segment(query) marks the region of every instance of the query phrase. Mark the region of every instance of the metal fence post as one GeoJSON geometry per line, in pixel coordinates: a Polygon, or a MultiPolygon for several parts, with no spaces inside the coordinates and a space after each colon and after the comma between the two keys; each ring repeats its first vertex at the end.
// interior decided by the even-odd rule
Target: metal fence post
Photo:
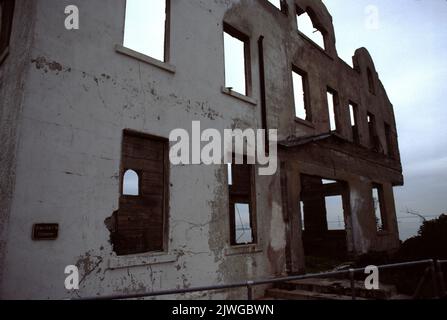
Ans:
{"type": "Polygon", "coordinates": [[[353,269],[349,269],[350,281],[351,288],[352,300],[356,300],[355,280],[355,270],[353,269]]]}
{"type": "Polygon", "coordinates": [[[447,292],[446,292],[444,276],[442,268],[442,263],[441,261],[437,261],[438,273],[438,277],[440,284],[439,288],[440,292],[440,297],[443,298],[446,296],[447,292]]]}
{"type": "Polygon", "coordinates": [[[439,289],[438,291],[437,275],[435,265],[435,261],[433,260],[431,260],[430,265],[430,269],[432,277],[433,293],[435,298],[440,298],[439,289]]]}

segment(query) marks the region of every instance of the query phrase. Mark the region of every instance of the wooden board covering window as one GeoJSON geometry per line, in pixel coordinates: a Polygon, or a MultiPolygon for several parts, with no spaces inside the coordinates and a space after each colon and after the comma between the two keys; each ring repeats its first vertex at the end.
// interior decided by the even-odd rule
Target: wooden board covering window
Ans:
{"type": "Polygon", "coordinates": [[[115,232],[112,236],[115,252],[119,255],[126,255],[150,252],[165,251],[167,197],[168,187],[168,142],[165,140],[127,131],[123,135],[121,178],[127,170],[133,170],[139,175],[139,196],[133,196],[123,195],[122,189],[119,204],[119,209],[115,218],[115,232]]]}
{"type": "MultiPolygon", "coordinates": [[[[231,233],[230,237],[231,245],[238,245],[236,235],[235,204],[248,204],[250,211],[250,225],[252,232],[253,243],[257,243],[256,218],[255,213],[256,209],[255,202],[254,173],[254,169],[253,165],[241,164],[243,165],[238,165],[232,164],[232,185],[229,186],[229,200],[230,222],[230,229],[231,233]]],[[[246,162],[245,158],[244,162],[246,162]]]]}

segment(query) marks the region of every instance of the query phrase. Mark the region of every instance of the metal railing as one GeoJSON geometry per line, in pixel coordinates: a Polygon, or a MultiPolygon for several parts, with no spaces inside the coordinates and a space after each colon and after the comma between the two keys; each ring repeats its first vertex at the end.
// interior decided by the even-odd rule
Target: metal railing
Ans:
{"type": "MultiPolygon", "coordinates": [[[[247,288],[247,300],[253,300],[253,288],[259,286],[266,285],[270,285],[299,280],[314,278],[324,278],[340,276],[349,276],[352,301],[357,299],[355,283],[355,277],[356,273],[364,273],[365,268],[355,268],[346,270],[284,277],[272,279],[266,279],[242,282],[224,285],[219,285],[198,287],[181,289],[164,290],[151,292],[130,294],[120,294],[100,297],[84,298],[78,300],[118,300],[137,299],[161,296],[175,295],[211,291],[219,291],[240,288],[247,288]]],[[[447,264],[447,260],[442,260],[436,261],[431,259],[425,260],[392,264],[377,266],[378,270],[383,270],[410,267],[427,265],[427,266],[412,298],[415,299],[419,298],[422,288],[429,278],[431,279],[434,298],[441,298],[446,296],[446,293],[442,265],[447,264]]]]}

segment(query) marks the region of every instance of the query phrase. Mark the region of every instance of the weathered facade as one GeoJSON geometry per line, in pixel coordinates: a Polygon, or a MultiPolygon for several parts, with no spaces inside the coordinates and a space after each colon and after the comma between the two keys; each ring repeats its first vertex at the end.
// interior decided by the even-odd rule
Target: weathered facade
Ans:
{"type": "MultiPolygon", "coordinates": [[[[342,243],[340,255],[395,250],[399,242],[392,187],[403,184],[393,108],[379,79],[372,60],[366,49],[358,49],[353,57],[354,69],[337,56],[332,18],[320,0],[283,0],[281,11],[265,0],[169,1],[166,62],[159,62],[122,47],[126,0],[16,0],[7,55],[0,66],[0,297],[5,299],[24,298],[72,298],[226,283],[305,272],[305,255],[321,249],[316,243],[342,243]],[[280,167],[274,176],[254,176],[250,190],[255,231],[254,244],[232,245],[227,166],[205,165],[178,166],[166,165],[165,145],[153,142],[152,150],[158,151],[149,164],[135,164],[132,159],[148,160],[145,154],[136,155],[125,147],[145,143],[132,140],[133,136],[155,137],[164,143],[173,128],[190,129],[192,121],[200,121],[202,128],[278,129],[280,167]],[[223,25],[229,26],[246,36],[249,48],[247,97],[225,89],[223,25]],[[131,239],[132,233],[114,230],[121,221],[132,221],[132,208],[149,202],[158,218],[148,222],[163,228],[161,241],[131,239]],[[122,183],[124,170],[137,165],[160,185],[149,182],[152,196],[138,204],[122,198],[122,183]],[[346,230],[342,232],[328,231],[323,198],[331,195],[342,195],[346,230]],[[295,117],[292,70],[299,70],[306,78],[306,107],[309,117],[303,120],[295,117]],[[325,50],[318,47],[297,30],[296,14],[305,10],[324,36],[325,50]],[[41,223],[59,224],[59,234],[56,240],[40,241],[32,237],[33,225],[41,223]],[[78,265],[80,273],[80,291],[67,291],[64,286],[66,265],[78,265]],[[80,30],[66,30],[64,8],[73,4],[80,9],[80,30]],[[382,217],[382,231],[377,229],[372,188],[378,189],[382,217]],[[334,95],[336,130],[331,130],[327,91],[334,95]],[[351,124],[349,105],[355,106],[355,127],[351,124]],[[322,179],[334,181],[324,185],[322,179]],[[131,135],[126,145],[126,132],[131,135]]],[[[213,294],[213,298],[237,298],[245,293],[236,290],[213,294]]]]}

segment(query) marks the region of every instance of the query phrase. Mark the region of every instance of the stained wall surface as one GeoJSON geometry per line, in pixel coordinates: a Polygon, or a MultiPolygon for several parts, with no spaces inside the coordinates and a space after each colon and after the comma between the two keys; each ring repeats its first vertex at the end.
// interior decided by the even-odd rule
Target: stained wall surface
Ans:
{"type": "MultiPolygon", "coordinates": [[[[320,1],[287,0],[284,13],[263,0],[170,1],[169,56],[167,63],[156,66],[122,48],[125,8],[125,0],[16,0],[10,55],[0,68],[1,132],[2,155],[1,160],[1,188],[0,297],[6,299],[69,298],[128,293],[226,283],[284,275],[291,269],[286,260],[293,260],[292,270],[303,271],[303,254],[299,246],[291,248],[287,243],[300,236],[293,201],[299,201],[299,173],[316,174],[349,182],[352,220],[350,231],[352,252],[395,249],[398,243],[392,187],[403,183],[399,159],[389,160],[384,153],[372,161],[366,159],[360,160],[345,152],[353,135],[345,108],[338,115],[340,134],[347,142],[336,151],[331,145],[311,144],[302,149],[288,149],[281,153],[282,166],[274,176],[257,176],[255,182],[258,244],[234,248],[230,244],[227,174],[227,166],[171,166],[169,170],[169,225],[168,250],[163,253],[119,257],[114,253],[105,221],[118,209],[120,190],[121,145],[123,130],[128,129],[165,138],[177,127],[191,131],[191,121],[200,121],[202,129],[262,128],[258,38],[264,36],[264,48],[267,127],[279,130],[279,140],[317,135],[330,131],[326,95],[327,87],[337,90],[341,107],[355,101],[359,108],[360,143],[366,151],[369,147],[366,113],[375,113],[379,140],[385,145],[386,139],[383,123],[388,122],[397,141],[393,109],[379,80],[371,58],[366,49],[359,49],[354,56],[354,70],[337,57],[331,16],[320,1]],[[251,97],[245,98],[225,93],[223,30],[224,22],[250,37],[251,97]],[[295,120],[291,72],[293,65],[308,73],[312,122],[295,120]],[[392,227],[388,235],[378,237],[368,195],[371,181],[384,183],[392,227]],[[295,5],[311,9],[315,18],[326,33],[326,51],[321,50],[297,31],[295,5]],[[33,241],[30,234],[33,224],[47,222],[61,225],[57,241],[33,241]],[[69,31],[64,28],[64,7],[77,4],[81,12],[80,29],[69,31]],[[81,273],[80,290],[68,292],[64,286],[66,265],[78,265],[81,273]],[[368,93],[367,67],[372,70],[376,93],[368,93]],[[285,172],[290,174],[286,184],[281,177],[285,172]],[[285,200],[282,189],[286,185],[289,192],[285,200]],[[334,158],[336,169],[326,162],[334,158]]],[[[212,294],[213,298],[244,298],[244,290],[212,294]]],[[[205,295],[191,295],[199,299],[205,295]]]]}

